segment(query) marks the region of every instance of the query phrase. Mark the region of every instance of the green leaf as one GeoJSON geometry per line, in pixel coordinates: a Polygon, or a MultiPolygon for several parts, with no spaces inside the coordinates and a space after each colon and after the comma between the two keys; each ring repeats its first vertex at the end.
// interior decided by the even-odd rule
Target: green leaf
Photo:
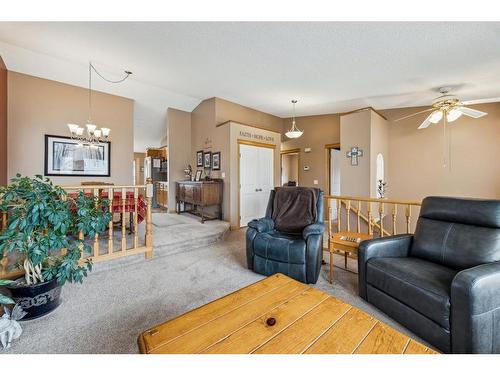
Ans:
{"type": "Polygon", "coordinates": [[[8,280],[0,279],[0,286],[4,286],[12,283],[13,282],[12,280],[8,280]]]}
{"type": "Polygon", "coordinates": [[[13,304],[16,302],[10,298],[4,295],[0,294],[0,304],[13,304]]]}

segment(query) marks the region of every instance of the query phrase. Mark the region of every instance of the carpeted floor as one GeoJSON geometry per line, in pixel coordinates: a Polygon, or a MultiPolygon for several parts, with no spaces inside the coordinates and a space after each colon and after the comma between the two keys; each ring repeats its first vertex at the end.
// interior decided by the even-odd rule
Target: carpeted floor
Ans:
{"type": "MultiPolygon", "coordinates": [[[[34,321],[22,322],[24,333],[6,353],[138,353],[136,340],[139,334],[152,326],[234,291],[263,278],[246,268],[244,230],[227,233],[223,240],[199,248],[187,247],[175,247],[175,251],[170,252],[164,247],[153,259],[122,262],[119,266],[103,267],[95,271],[80,285],[65,285],[62,294],[63,304],[50,315],[34,321]]],[[[325,264],[316,287],[364,310],[401,331],[413,337],[408,331],[357,296],[357,275],[335,268],[335,281],[332,286],[327,282],[328,268],[325,264]]],[[[201,226],[190,217],[173,217],[174,225],[192,225],[196,231],[201,226]]],[[[172,223],[168,224],[169,217],[156,217],[155,235],[158,239],[162,225],[172,231],[172,223]]],[[[216,221],[201,229],[208,231],[209,227],[220,229],[216,221]]],[[[187,231],[183,233],[187,242],[192,236],[187,231]]],[[[178,239],[182,231],[174,230],[178,239]]]]}

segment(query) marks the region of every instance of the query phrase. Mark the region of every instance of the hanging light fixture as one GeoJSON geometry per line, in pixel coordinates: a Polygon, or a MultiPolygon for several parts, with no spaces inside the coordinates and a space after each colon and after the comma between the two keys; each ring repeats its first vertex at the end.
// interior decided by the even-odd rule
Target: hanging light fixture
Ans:
{"type": "Polygon", "coordinates": [[[293,105],[293,109],[292,126],[290,130],[285,133],[286,137],[294,139],[295,138],[299,138],[303,133],[304,132],[299,129],[298,129],[296,125],[295,114],[295,104],[298,102],[295,99],[291,101],[293,105]]]}
{"type": "Polygon", "coordinates": [[[71,138],[78,141],[78,146],[81,147],[85,145],[95,149],[99,143],[100,143],[108,140],[110,135],[110,129],[105,127],[99,128],[92,122],[92,70],[96,73],[104,80],[110,83],[116,84],[124,81],[133,73],[129,71],[125,71],[125,75],[122,79],[115,81],[107,79],[101,73],[100,74],[90,61],[89,63],[89,78],[88,101],[88,119],[85,128],[81,127],[77,124],[69,123],[67,125],[70,131],[71,138]],[[86,135],[84,133],[86,129],[86,135]]]}

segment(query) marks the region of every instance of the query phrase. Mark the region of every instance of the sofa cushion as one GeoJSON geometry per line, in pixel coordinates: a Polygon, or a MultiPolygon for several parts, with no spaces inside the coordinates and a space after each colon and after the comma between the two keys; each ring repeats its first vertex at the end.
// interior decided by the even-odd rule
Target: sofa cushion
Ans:
{"type": "Polygon", "coordinates": [[[404,258],[374,258],[369,260],[367,264],[367,283],[373,286],[432,320],[444,328],[450,330],[450,304],[451,282],[458,271],[418,258],[406,257],[404,258]]]}
{"type": "Polygon", "coordinates": [[[280,262],[296,264],[305,264],[306,244],[301,235],[286,234],[275,231],[264,233],[260,233],[255,237],[253,245],[255,254],[263,258],[280,262]]]}

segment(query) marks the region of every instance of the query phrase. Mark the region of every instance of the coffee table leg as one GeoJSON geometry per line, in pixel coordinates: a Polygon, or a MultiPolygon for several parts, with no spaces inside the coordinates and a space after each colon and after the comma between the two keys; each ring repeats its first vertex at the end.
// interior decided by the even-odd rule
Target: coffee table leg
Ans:
{"type": "Polygon", "coordinates": [[[330,256],[329,261],[329,280],[330,284],[333,284],[333,252],[329,252],[330,256]]]}
{"type": "Polygon", "coordinates": [[[345,252],[344,251],[345,263],[345,267],[346,271],[348,266],[347,265],[348,254],[347,256],[347,254],[349,253],[345,252]]]}

